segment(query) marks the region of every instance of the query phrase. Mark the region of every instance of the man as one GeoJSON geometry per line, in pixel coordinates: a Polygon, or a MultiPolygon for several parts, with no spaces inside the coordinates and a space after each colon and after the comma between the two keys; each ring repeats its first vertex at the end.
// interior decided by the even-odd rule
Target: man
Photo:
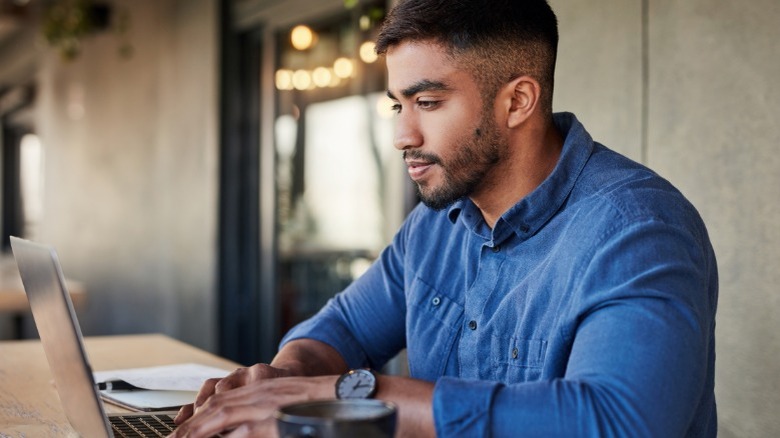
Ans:
{"type": "Polygon", "coordinates": [[[273,363],[242,369],[220,381],[207,381],[195,405],[181,410],[179,436],[207,436],[221,430],[233,430],[237,436],[274,434],[271,414],[280,405],[308,399],[334,398],[337,375],[362,367],[378,369],[401,349],[407,348],[411,378],[378,375],[376,397],[399,405],[399,436],[716,436],[714,390],[714,322],[717,298],[717,268],[707,232],[696,211],[674,187],[653,172],[595,143],[572,113],[552,114],[553,78],[558,35],[555,15],[544,0],[402,0],[388,17],[377,41],[377,52],[386,55],[389,94],[398,112],[394,146],[401,150],[422,201],[369,271],[327,304],[319,314],[288,332],[273,363]]]}

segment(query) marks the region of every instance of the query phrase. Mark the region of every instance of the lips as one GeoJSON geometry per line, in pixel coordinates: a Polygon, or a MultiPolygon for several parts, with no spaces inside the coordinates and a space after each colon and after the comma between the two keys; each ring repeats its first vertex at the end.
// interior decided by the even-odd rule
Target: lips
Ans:
{"type": "Polygon", "coordinates": [[[422,178],[427,172],[435,163],[434,162],[415,159],[406,159],[406,164],[408,169],[408,173],[413,180],[417,180],[422,178]]]}

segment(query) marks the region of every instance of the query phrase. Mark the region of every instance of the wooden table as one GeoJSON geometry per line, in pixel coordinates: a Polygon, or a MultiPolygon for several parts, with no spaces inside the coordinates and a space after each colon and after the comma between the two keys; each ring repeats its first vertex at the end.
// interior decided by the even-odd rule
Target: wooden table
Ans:
{"type": "MultiPolygon", "coordinates": [[[[75,436],[62,409],[42,347],[38,340],[0,342],[0,437],[54,437],[75,436]]],[[[133,335],[123,336],[93,337],[85,339],[87,353],[94,371],[185,363],[196,363],[231,370],[241,366],[235,363],[163,335],[133,335]]],[[[106,412],[126,412],[121,408],[105,403],[106,412]]]]}

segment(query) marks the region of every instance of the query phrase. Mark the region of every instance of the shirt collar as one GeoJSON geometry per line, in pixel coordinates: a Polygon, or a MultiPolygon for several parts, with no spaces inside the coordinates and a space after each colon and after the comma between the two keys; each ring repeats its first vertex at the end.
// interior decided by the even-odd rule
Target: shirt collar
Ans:
{"type": "Polygon", "coordinates": [[[480,214],[460,214],[464,211],[477,210],[476,206],[466,197],[455,202],[448,210],[448,218],[453,224],[460,218],[471,231],[495,242],[502,240],[513,232],[523,239],[532,235],[541,228],[564,203],[591,154],[593,149],[593,140],[573,113],[554,113],[554,122],[565,139],[559,160],[552,172],[539,186],[501,216],[491,234],[480,214]],[[484,235],[487,230],[489,235],[484,235]]]}

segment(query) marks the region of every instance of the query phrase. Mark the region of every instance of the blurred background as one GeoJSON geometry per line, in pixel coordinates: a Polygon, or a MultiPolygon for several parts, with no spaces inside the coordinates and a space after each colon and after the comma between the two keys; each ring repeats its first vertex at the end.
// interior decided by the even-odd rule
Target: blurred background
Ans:
{"type": "MultiPolygon", "coordinates": [[[[371,41],[390,4],[381,0],[0,0],[0,226],[2,241],[0,294],[18,294],[7,236],[16,235],[53,244],[77,295],[76,309],[86,336],[159,332],[246,364],[271,359],[281,335],[293,324],[312,314],[331,296],[361,273],[390,239],[416,201],[399,154],[392,147],[393,119],[385,96],[384,61],[373,56],[371,41]]],[[[696,205],[707,223],[719,262],[721,289],[717,326],[717,390],[721,437],[770,437],[780,435],[780,223],[780,123],[776,120],[780,104],[780,1],[733,2],[722,0],[549,0],[559,17],[561,33],[554,110],[575,112],[597,141],[645,164],[673,182],[696,205]]],[[[35,338],[36,334],[26,310],[10,307],[0,311],[0,339],[35,338]]]]}

